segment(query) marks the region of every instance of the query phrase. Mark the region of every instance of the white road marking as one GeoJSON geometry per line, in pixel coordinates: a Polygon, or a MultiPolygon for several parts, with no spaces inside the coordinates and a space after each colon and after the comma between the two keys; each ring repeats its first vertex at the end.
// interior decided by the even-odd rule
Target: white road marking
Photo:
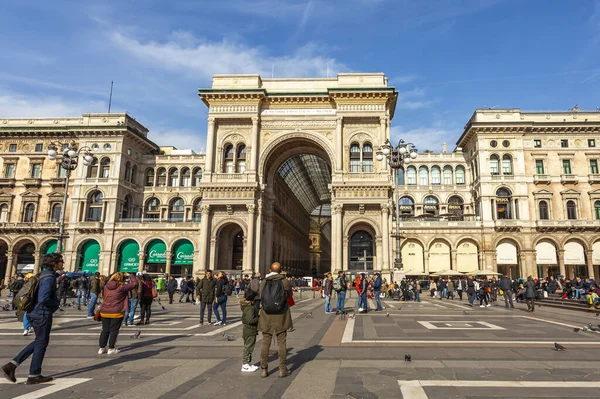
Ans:
{"type": "MultiPolygon", "coordinates": [[[[553,347],[555,341],[512,341],[508,340],[500,341],[489,340],[485,341],[479,340],[452,340],[447,340],[353,340],[352,343],[363,344],[374,343],[397,344],[475,344],[479,344],[483,345],[488,344],[517,344],[540,345],[550,345],[553,347]]],[[[594,341],[577,341],[569,342],[559,341],[563,345],[571,345],[575,346],[582,345],[600,345],[600,342],[594,341]]],[[[345,342],[342,339],[342,343],[349,343],[345,342]]]]}
{"type": "MultiPolygon", "coordinates": [[[[71,387],[91,380],[91,378],[60,378],[54,380],[48,384],[38,385],[38,387],[43,387],[42,389],[36,390],[32,392],[15,397],[12,399],[35,399],[43,397],[60,391],[71,387]]],[[[4,379],[0,380],[0,384],[9,384],[13,385],[14,384],[4,379]]],[[[24,384],[27,380],[24,378],[16,380],[18,384],[24,384]]]]}
{"type": "Polygon", "coordinates": [[[505,328],[485,322],[481,321],[467,321],[465,322],[461,321],[457,324],[469,323],[473,323],[473,324],[482,326],[484,327],[468,327],[464,325],[460,327],[453,327],[449,324],[444,321],[423,321],[417,320],[417,322],[426,328],[432,330],[487,330],[505,330],[505,328]],[[443,324],[449,327],[440,327],[435,325],[434,323],[443,324]]]}
{"type": "Polygon", "coordinates": [[[382,302],[384,303],[386,307],[392,308],[392,309],[396,307],[392,304],[388,302],[382,302]]]}
{"type": "Polygon", "coordinates": [[[349,343],[353,342],[353,334],[355,323],[355,318],[348,318],[346,326],[343,335],[341,343],[349,343]]]}

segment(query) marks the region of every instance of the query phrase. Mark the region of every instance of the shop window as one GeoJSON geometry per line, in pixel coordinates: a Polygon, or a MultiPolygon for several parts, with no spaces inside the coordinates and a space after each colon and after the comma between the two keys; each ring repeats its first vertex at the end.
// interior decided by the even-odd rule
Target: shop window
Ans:
{"type": "Polygon", "coordinates": [[[512,200],[511,193],[508,189],[504,188],[499,188],[496,193],[496,209],[497,219],[513,219],[512,210],[512,200]]]}
{"type": "Polygon", "coordinates": [[[410,216],[414,215],[414,202],[412,198],[407,196],[403,196],[405,197],[400,198],[398,205],[400,218],[401,217],[405,216],[410,216]]]}

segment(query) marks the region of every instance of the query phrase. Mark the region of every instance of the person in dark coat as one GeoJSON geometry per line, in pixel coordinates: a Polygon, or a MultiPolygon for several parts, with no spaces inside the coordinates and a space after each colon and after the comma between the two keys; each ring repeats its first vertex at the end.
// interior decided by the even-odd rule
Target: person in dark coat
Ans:
{"type": "Polygon", "coordinates": [[[242,312],[243,334],[244,345],[241,372],[255,372],[259,367],[252,364],[252,354],[254,350],[258,333],[258,325],[259,315],[258,311],[255,307],[253,302],[257,295],[253,290],[246,289],[244,293],[244,298],[240,299],[240,305],[242,312]]]}
{"type": "Polygon", "coordinates": [[[151,315],[151,307],[153,300],[153,295],[152,297],[154,283],[151,278],[147,273],[142,276],[142,283],[140,286],[139,292],[140,308],[141,306],[140,321],[136,324],[140,325],[143,324],[148,325],[151,315]]]}
{"type": "Polygon", "coordinates": [[[216,282],[212,275],[212,271],[208,269],[205,273],[205,277],[199,282],[196,288],[196,292],[197,298],[201,300],[200,313],[200,325],[203,325],[204,319],[205,308],[209,307],[208,308],[208,323],[211,324],[213,305],[214,300],[215,302],[215,290],[216,282]]]}
{"type": "Polygon", "coordinates": [[[173,296],[177,289],[177,282],[171,274],[169,278],[167,285],[167,290],[169,298],[169,304],[173,304],[173,296]]]}
{"type": "Polygon", "coordinates": [[[218,321],[213,325],[217,326],[222,325],[227,325],[227,313],[226,306],[228,297],[226,293],[225,287],[230,283],[227,278],[223,272],[217,272],[217,278],[215,284],[215,299],[213,305],[213,311],[218,321]],[[222,311],[222,320],[219,311],[219,307],[222,311]]]}
{"type": "Polygon", "coordinates": [[[524,285],[525,291],[526,302],[528,307],[528,312],[534,312],[535,308],[535,297],[536,291],[535,286],[535,282],[532,277],[530,275],[524,285]]]}
{"type": "Polygon", "coordinates": [[[509,279],[507,275],[504,275],[501,279],[499,283],[499,287],[503,292],[505,302],[505,306],[508,310],[509,306],[509,302],[510,304],[510,309],[514,309],[513,299],[512,301],[513,288],[511,280],[509,279]]]}
{"type": "Polygon", "coordinates": [[[469,306],[473,307],[474,306],[474,302],[476,298],[475,284],[474,280],[472,276],[468,276],[470,277],[467,280],[466,285],[467,289],[466,290],[468,297],[469,302],[469,306]]]}
{"type": "Polygon", "coordinates": [[[479,287],[480,307],[488,307],[491,305],[488,303],[487,294],[487,290],[489,287],[489,283],[488,281],[485,277],[480,283],[479,287]],[[483,302],[485,302],[485,305],[483,305],[483,302]]]}

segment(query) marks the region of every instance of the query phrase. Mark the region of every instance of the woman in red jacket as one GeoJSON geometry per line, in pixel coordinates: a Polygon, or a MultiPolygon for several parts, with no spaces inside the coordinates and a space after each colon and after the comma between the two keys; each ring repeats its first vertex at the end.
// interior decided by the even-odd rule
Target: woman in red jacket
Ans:
{"type": "Polygon", "coordinates": [[[103,353],[114,354],[119,353],[119,351],[115,346],[124,315],[128,307],[129,297],[128,293],[138,285],[138,281],[134,275],[124,274],[119,272],[112,275],[110,279],[105,285],[103,292],[103,301],[99,309],[102,320],[102,330],[99,340],[99,347],[98,354],[105,354],[103,353]],[[125,277],[130,277],[130,282],[125,284],[124,280],[125,277]],[[106,347],[107,343],[109,347],[107,352],[106,347]]]}

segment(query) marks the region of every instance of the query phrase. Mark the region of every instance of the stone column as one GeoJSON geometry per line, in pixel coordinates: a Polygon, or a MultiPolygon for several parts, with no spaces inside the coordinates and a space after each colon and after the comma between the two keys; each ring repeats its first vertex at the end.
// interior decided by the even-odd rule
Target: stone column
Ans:
{"type": "Polygon", "coordinates": [[[390,257],[390,250],[389,243],[390,239],[389,222],[389,212],[390,208],[388,204],[385,204],[381,206],[382,212],[382,253],[378,255],[382,259],[383,267],[382,273],[389,273],[390,269],[390,265],[389,261],[390,257]]]}
{"type": "Polygon", "coordinates": [[[40,263],[42,256],[42,254],[38,252],[36,253],[34,253],[34,274],[35,274],[39,273],[40,267],[40,263]]]}
{"type": "Polygon", "coordinates": [[[586,256],[587,261],[588,277],[588,278],[593,279],[594,279],[594,274],[593,255],[593,250],[590,250],[586,251],[587,258],[586,256]]]}
{"type": "MultiPolygon", "coordinates": [[[[387,135],[387,126],[388,118],[385,116],[383,116],[379,118],[380,122],[380,135],[379,144],[382,145],[385,143],[387,135]]],[[[388,167],[388,162],[384,162],[380,164],[382,164],[382,169],[387,171],[388,167]]],[[[392,179],[396,180],[396,176],[392,176],[392,179]]]]}
{"type": "Polygon", "coordinates": [[[6,269],[4,281],[7,286],[9,281],[13,273],[13,255],[12,250],[13,249],[9,248],[6,253],[7,259],[6,269]]]}
{"type": "Polygon", "coordinates": [[[139,259],[139,263],[138,272],[140,272],[140,273],[144,271],[145,263],[145,254],[143,251],[139,251],[138,253],[139,259]]]}
{"type": "MultiPolygon", "coordinates": [[[[215,265],[219,264],[218,254],[218,250],[217,250],[219,242],[218,243],[218,238],[211,238],[210,241],[210,253],[213,254],[213,258],[214,262],[215,265]]],[[[207,269],[200,270],[196,274],[203,275],[207,269]]],[[[208,242],[207,245],[209,245],[208,242]]]]}
{"type": "Polygon", "coordinates": [[[254,249],[255,247],[254,263],[253,272],[255,273],[260,272],[260,265],[262,242],[262,235],[263,213],[262,200],[259,200],[258,205],[258,211],[256,219],[256,227],[255,242],[254,249]]]}
{"type": "Polygon", "coordinates": [[[332,207],[333,212],[337,219],[335,232],[332,235],[332,240],[335,241],[335,264],[331,265],[332,270],[343,267],[344,262],[343,251],[343,205],[338,204],[332,207]]]}
{"type": "Polygon", "coordinates": [[[108,254],[110,254],[110,264],[108,268],[108,273],[105,275],[107,275],[113,272],[116,272],[117,266],[117,253],[116,251],[112,251],[108,254]]]}
{"type": "Polygon", "coordinates": [[[428,250],[424,250],[423,252],[424,260],[424,272],[427,276],[429,273],[429,252],[428,250]]]}
{"type": "MultiPolygon", "coordinates": [[[[167,250],[166,253],[166,257],[165,274],[171,275],[172,258],[172,252],[167,250]]],[[[183,274],[182,277],[184,277],[183,274]]]]}
{"type": "Polygon", "coordinates": [[[451,250],[451,270],[456,271],[458,271],[457,258],[457,250],[451,250]]]}
{"type": "MultiPolygon", "coordinates": [[[[343,259],[342,266],[342,270],[346,271],[349,270],[349,256],[344,256],[343,259]]],[[[348,237],[343,237],[343,250],[342,254],[347,254],[349,253],[348,244],[348,237]]],[[[333,271],[337,269],[337,268],[334,269],[332,266],[333,271]]]]}
{"type": "Polygon", "coordinates": [[[271,265],[272,261],[273,231],[273,222],[272,218],[273,206],[272,200],[269,200],[269,202],[264,210],[263,217],[265,221],[265,238],[262,244],[264,248],[264,260],[265,264],[261,265],[263,268],[261,272],[264,278],[265,273],[263,272],[268,271],[271,265]]]}
{"type": "Polygon", "coordinates": [[[199,254],[199,269],[202,275],[209,268],[207,262],[207,250],[209,246],[209,238],[210,234],[209,229],[210,207],[207,205],[203,205],[201,208],[201,224],[200,231],[199,254]]]}
{"type": "Polygon", "coordinates": [[[213,171],[214,156],[215,150],[214,146],[215,132],[215,117],[209,117],[208,120],[207,141],[206,154],[206,160],[204,173],[208,174],[210,175],[213,171]]]}
{"type": "Polygon", "coordinates": [[[258,147],[259,139],[258,141],[259,131],[259,117],[252,117],[252,139],[251,168],[252,171],[257,172],[258,165],[259,151],[258,147]]]}
{"type": "Polygon", "coordinates": [[[246,255],[247,256],[244,260],[243,274],[251,274],[252,270],[254,270],[254,250],[255,246],[254,244],[255,222],[255,204],[248,204],[247,207],[248,215],[248,219],[247,223],[248,227],[247,242],[247,247],[248,249],[246,255]]]}
{"type": "Polygon", "coordinates": [[[564,262],[564,252],[566,251],[558,249],[560,250],[557,250],[559,266],[560,274],[565,278],[567,278],[565,265],[564,262]]]}
{"type": "Polygon", "coordinates": [[[337,122],[336,127],[336,161],[335,170],[341,173],[343,170],[343,157],[344,153],[343,138],[343,117],[339,116],[336,119],[337,122]]]}

